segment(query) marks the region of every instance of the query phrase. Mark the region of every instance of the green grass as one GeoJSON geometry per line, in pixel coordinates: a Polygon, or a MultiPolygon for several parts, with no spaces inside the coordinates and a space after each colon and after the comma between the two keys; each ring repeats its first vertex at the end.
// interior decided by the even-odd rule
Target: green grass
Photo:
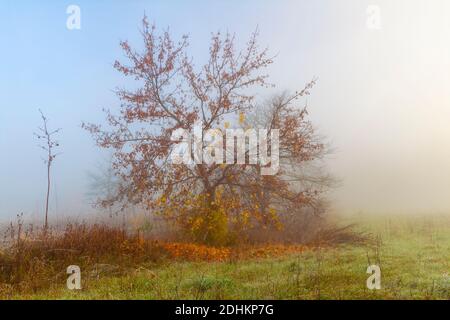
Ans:
{"type": "Polygon", "coordinates": [[[335,248],[323,248],[294,255],[270,259],[221,263],[166,262],[156,265],[144,265],[138,270],[132,270],[119,276],[104,274],[97,277],[90,277],[82,274],[83,289],[79,291],[70,291],[65,288],[65,282],[56,283],[50,290],[29,295],[14,295],[7,297],[14,299],[450,299],[450,216],[416,217],[372,217],[359,215],[345,218],[343,222],[357,222],[359,228],[373,234],[378,239],[377,243],[366,247],[348,245],[335,248]],[[369,276],[366,271],[369,264],[380,264],[382,272],[381,290],[367,290],[366,281],[369,276]]]}

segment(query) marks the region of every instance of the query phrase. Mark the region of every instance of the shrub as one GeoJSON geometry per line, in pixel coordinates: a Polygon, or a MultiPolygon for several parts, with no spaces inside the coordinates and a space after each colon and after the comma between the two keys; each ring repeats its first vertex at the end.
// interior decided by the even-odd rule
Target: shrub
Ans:
{"type": "Polygon", "coordinates": [[[143,262],[155,262],[168,255],[167,251],[156,241],[145,239],[138,234],[129,234],[120,229],[105,225],[69,224],[60,232],[53,230],[21,233],[21,227],[8,229],[10,239],[4,251],[0,253],[0,287],[4,288],[11,286],[15,289],[33,291],[59,283],[63,284],[66,278],[66,268],[70,265],[77,265],[83,270],[94,268],[96,272],[99,266],[111,265],[119,271],[143,262]]]}

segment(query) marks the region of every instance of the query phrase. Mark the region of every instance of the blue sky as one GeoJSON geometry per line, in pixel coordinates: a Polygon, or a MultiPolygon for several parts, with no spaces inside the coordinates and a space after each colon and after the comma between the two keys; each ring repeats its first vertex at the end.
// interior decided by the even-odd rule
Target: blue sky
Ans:
{"type": "Polygon", "coordinates": [[[139,28],[144,12],[161,28],[169,27],[175,35],[191,34],[191,53],[199,60],[206,56],[210,33],[218,30],[242,33],[241,42],[259,25],[261,30],[269,30],[269,24],[265,27],[263,22],[275,3],[260,6],[259,1],[250,1],[245,4],[239,1],[218,1],[213,5],[206,1],[58,1],[48,0],[44,1],[2,1],[0,5],[0,27],[4,50],[0,50],[1,70],[0,85],[2,89],[0,115],[3,120],[1,146],[7,155],[0,160],[2,179],[0,184],[1,200],[0,215],[7,216],[14,215],[16,211],[38,212],[42,206],[42,194],[45,171],[40,159],[40,151],[32,134],[40,123],[38,108],[42,109],[50,119],[50,125],[63,128],[60,138],[63,154],[55,164],[55,197],[60,196],[63,207],[59,210],[77,211],[86,185],[86,171],[100,161],[97,149],[93,146],[91,138],[80,127],[81,121],[102,121],[101,108],[118,106],[118,102],[112,92],[115,87],[125,85],[124,79],[111,67],[114,61],[123,57],[119,47],[119,40],[128,39],[137,46],[140,46],[139,28]],[[81,30],[67,30],[66,25],[66,8],[71,4],[77,4],[81,10],[81,30]]]}
{"type": "Polygon", "coordinates": [[[349,210],[371,208],[375,210],[422,210],[430,206],[435,210],[445,210],[450,207],[444,193],[433,194],[428,190],[434,186],[448,191],[450,172],[445,165],[449,153],[437,150],[448,143],[448,132],[442,118],[448,116],[447,76],[443,71],[448,65],[449,46],[443,42],[450,29],[442,12],[449,6],[444,1],[434,0],[425,9],[420,1],[361,1],[357,0],[279,1],[262,0],[174,1],[103,0],[89,1],[19,1],[3,0],[0,4],[0,33],[2,44],[0,52],[0,151],[0,217],[8,219],[20,211],[38,216],[42,211],[45,188],[45,171],[33,132],[40,123],[38,107],[50,117],[50,125],[63,128],[60,138],[63,153],[54,166],[54,192],[51,203],[54,214],[71,215],[89,211],[86,201],[87,171],[94,169],[103,156],[94,146],[91,137],[79,127],[82,121],[102,122],[102,107],[114,109],[119,104],[112,90],[117,87],[131,85],[111,67],[115,60],[124,58],[119,46],[119,40],[128,39],[136,48],[140,46],[139,27],[144,11],[159,29],[169,27],[175,37],[185,33],[190,34],[190,52],[201,65],[206,57],[210,33],[218,30],[235,32],[241,44],[258,25],[261,34],[260,43],[278,56],[270,71],[278,90],[295,90],[314,77],[319,77],[319,83],[309,99],[312,117],[320,131],[329,138],[336,150],[329,167],[344,182],[332,197],[339,207],[349,210]],[[366,28],[366,7],[372,3],[379,4],[383,14],[383,28],[377,32],[366,28]],[[71,3],[81,7],[81,30],[67,30],[66,25],[66,9],[71,3]],[[414,198],[418,187],[426,200],[407,204],[409,198],[414,198]],[[430,112],[423,112],[422,105],[429,105],[430,112]],[[417,159],[412,162],[404,159],[405,155],[417,159]],[[435,166],[440,170],[430,171],[424,169],[435,166]],[[413,172],[418,175],[416,179],[408,180],[413,172]],[[414,188],[402,188],[413,183],[414,188]],[[414,145],[407,143],[416,138],[414,145]]]}

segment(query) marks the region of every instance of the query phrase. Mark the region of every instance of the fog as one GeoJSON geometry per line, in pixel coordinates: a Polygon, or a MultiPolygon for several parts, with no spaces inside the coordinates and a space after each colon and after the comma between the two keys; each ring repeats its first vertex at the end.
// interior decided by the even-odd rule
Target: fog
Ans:
{"type": "Polygon", "coordinates": [[[83,121],[100,123],[104,119],[101,108],[118,108],[119,102],[112,91],[117,87],[133,85],[113,69],[114,60],[124,58],[118,44],[120,40],[129,39],[132,45],[140,46],[139,25],[144,12],[160,29],[169,26],[175,37],[190,33],[190,52],[199,66],[207,56],[210,33],[218,30],[234,32],[241,44],[258,25],[261,46],[267,46],[276,58],[269,71],[276,89],[258,93],[261,99],[275,91],[301,89],[306,82],[317,76],[318,81],[307,100],[311,117],[319,133],[325,137],[334,151],[327,159],[327,168],[340,182],[329,195],[331,210],[340,212],[407,213],[425,213],[450,212],[450,42],[450,2],[443,0],[406,0],[364,1],[360,0],[268,1],[95,1],[78,0],[76,4],[81,8],[81,30],[67,30],[66,1],[3,1],[0,5],[0,34],[3,43],[0,53],[0,219],[12,219],[20,211],[31,217],[40,217],[44,209],[46,172],[38,142],[32,134],[40,124],[39,107],[47,114],[50,127],[60,128],[61,155],[54,162],[50,217],[89,215],[95,212],[87,196],[89,182],[88,171],[95,171],[108,156],[96,148],[91,137],[80,126],[83,121]],[[380,16],[379,24],[372,25],[373,11],[367,12],[368,5],[378,5],[380,16]]]}

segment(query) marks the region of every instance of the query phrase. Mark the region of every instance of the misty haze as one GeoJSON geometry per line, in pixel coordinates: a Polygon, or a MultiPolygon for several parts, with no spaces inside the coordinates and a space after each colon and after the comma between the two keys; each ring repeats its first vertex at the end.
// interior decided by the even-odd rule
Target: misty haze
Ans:
{"type": "Polygon", "coordinates": [[[7,271],[0,278],[0,299],[55,299],[237,299],[449,299],[448,268],[450,241],[450,32],[450,1],[389,0],[239,1],[75,1],[72,5],[63,1],[1,1],[0,6],[0,33],[3,42],[0,67],[0,223],[4,249],[0,250],[0,268],[7,271]],[[237,270],[227,272],[230,260],[243,268],[257,261],[262,269],[250,271],[256,279],[270,272],[274,276],[273,285],[254,284],[237,270]],[[178,147],[181,132],[189,132],[200,125],[201,160],[197,162],[195,144],[178,147]],[[110,287],[107,279],[127,279],[137,286],[148,280],[152,289],[129,291],[110,287]],[[340,274],[342,278],[307,283],[319,259],[330,275],[340,274]],[[66,267],[81,273],[81,287],[66,288],[66,267]],[[284,284],[285,273],[307,270],[300,282],[284,284]],[[178,283],[162,279],[175,273],[174,260],[185,273],[178,283]],[[239,138],[226,140],[232,129],[246,132],[240,154],[239,138]],[[180,149],[194,162],[169,162],[180,149]],[[383,275],[370,286],[366,269],[383,275]],[[404,275],[402,288],[395,280],[409,270],[423,278],[404,275]],[[261,162],[262,142],[272,159],[261,162]],[[247,130],[258,132],[258,147],[250,135],[247,130]],[[263,170],[276,165],[275,173],[268,175],[263,170]],[[33,258],[42,262],[40,269],[34,265],[33,258]]]}

